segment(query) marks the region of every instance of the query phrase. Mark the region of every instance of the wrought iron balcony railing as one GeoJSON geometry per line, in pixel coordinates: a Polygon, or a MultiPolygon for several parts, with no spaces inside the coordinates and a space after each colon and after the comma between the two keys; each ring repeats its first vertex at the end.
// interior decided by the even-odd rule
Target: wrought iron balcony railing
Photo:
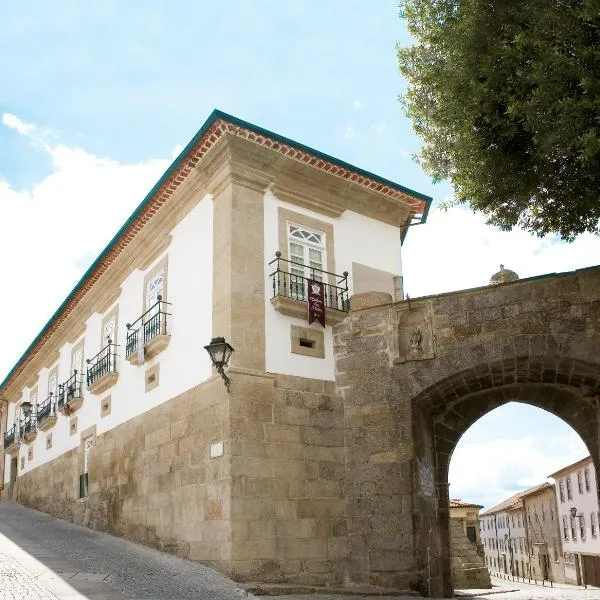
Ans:
{"type": "Polygon", "coordinates": [[[89,387],[105,375],[112,372],[116,372],[116,353],[117,345],[113,343],[111,339],[108,339],[108,344],[100,350],[100,352],[91,359],[87,359],[86,362],[88,364],[87,371],[87,386],[89,387]]]}
{"type": "Polygon", "coordinates": [[[25,438],[29,433],[37,432],[37,427],[35,415],[31,413],[21,421],[20,432],[20,439],[25,438]]]}
{"type": "Polygon", "coordinates": [[[5,432],[4,439],[4,449],[6,449],[15,443],[19,441],[17,426],[13,425],[10,429],[5,432]]]}
{"type": "Polygon", "coordinates": [[[57,408],[62,408],[67,403],[74,399],[83,397],[82,390],[82,382],[77,370],[75,369],[72,376],[66,381],[58,386],[57,403],[57,408]]]}
{"type": "Polygon", "coordinates": [[[42,424],[45,420],[52,416],[56,416],[56,399],[51,391],[48,398],[38,405],[37,410],[37,419],[38,425],[42,424]]]}
{"type": "Polygon", "coordinates": [[[127,330],[125,357],[128,358],[138,351],[138,344],[146,344],[159,335],[167,335],[167,318],[171,316],[167,311],[170,303],[162,300],[162,296],[159,295],[156,303],[152,306],[140,317],[135,322],[126,324],[127,330]]]}
{"type": "Polygon", "coordinates": [[[276,252],[276,257],[269,265],[277,264],[275,270],[270,274],[273,297],[281,296],[300,301],[308,302],[308,280],[310,279],[322,282],[324,289],[324,303],[326,308],[344,312],[348,312],[349,308],[348,293],[348,273],[346,272],[340,275],[282,258],[280,252],[276,252]],[[329,283],[329,277],[335,278],[336,284],[329,283]],[[303,272],[303,274],[291,272],[294,270],[303,272]]]}

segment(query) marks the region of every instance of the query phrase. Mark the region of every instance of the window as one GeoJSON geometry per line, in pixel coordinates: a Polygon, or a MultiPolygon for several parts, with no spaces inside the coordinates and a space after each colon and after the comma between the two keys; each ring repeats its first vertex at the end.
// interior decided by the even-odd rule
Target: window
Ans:
{"type": "Polygon", "coordinates": [[[544,503],[542,501],[541,505],[542,519],[543,522],[545,522],[545,512],[544,503]]]}
{"type": "Polygon", "coordinates": [[[563,532],[564,540],[568,541],[569,539],[568,526],[567,520],[567,517],[563,515],[562,519],[563,521],[563,532]]]}
{"type": "Polygon", "coordinates": [[[583,494],[583,473],[578,471],[577,476],[578,491],[580,495],[583,494]]]}
{"type": "Polygon", "coordinates": [[[84,345],[84,340],[81,340],[78,344],[73,347],[71,354],[71,367],[69,375],[70,377],[76,370],[79,374],[83,373],[83,367],[84,345]]]}
{"type": "Polygon", "coordinates": [[[549,502],[550,516],[551,520],[554,520],[554,513],[552,503],[552,501],[549,502]]]}
{"type": "Polygon", "coordinates": [[[563,480],[560,480],[559,483],[559,490],[560,502],[563,503],[565,502],[564,483],[563,480]]]}
{"type": "Polygon", "coordinates": [[[576,529],[575,520],[572,516],[570,519],[571,537],[572,541],[577,541],[577,534],[576,529]]]}
{"type": "Polygon", "coordinates": [[[518,526],[520,529],[522,525],[521,522],[521,517],[522,516],[518,515],[518,526]]]}
{"type": "Polygon", "coordinates": [[[579,522],[580,538],[583,542],[585,539],[585,518],[583,514],[579,516],[578,515],[579,522]]]}
{"type": "Polygon", "coordinates": [[[523,551],[523,538],[519,538],[519,549],[522,554],[523,551]]]}
{"type": "Polygon", "coordinates": [[[593,538],[597,537],[597,517],[595,512],[591,512],[590,515],[590,520],[591,534],[593,538]]]}
{"type": "Polygon", "coordinates": [[[51,394],[55,395],[57,394],[58,380],[58,366],[55,366],[49,373],[48,379],[48,383],[47,396],[51,394]]]}
{"type": "Polygon", "coordinates": [[[566,483],[567,497],[568,500],[572,500],[573,498],[572,493],[571,478],[569,475],[566,479],[566,483]]]}
{"type": "Polygon", "coordinates": [[[589,470],[587,467],[584,471],[585,489],[586,493],[590,491],[590,483],[589,470]]]}
{"type": "MultiPolygon", "coordinates": [[[[145,312],[149,309],[156,306],[152,314],[147,315],[146,321],[160,311],[158,305],[158,296],[161,296],[162,301],[167,302],[168,292],[167,288],[168,280],[168,256],[164,256],[146,275],[144,279],[144,296],[143,311],[145,312]]],[[[118,323],[115,307],[115,329],[118,323]]],[[[112,310],[107,317],[105,323],[110,320],[112,310]]]]}
{"type": "Polygon", "coordinates": [[[83,467],[83,473],[80,474],[79,483],[79,498],[83,498],[87,497],[88,493],[88,480],[89,458],[90,452],[94,445],[94,436],[88,436],[83,441],[84,454],[83,467]]]}
{"type": "Polygon", "coordinates": [[[325,233],[314,230],[288,222],[288,241],[289,259],[294,264],[290,264],[291,283],[295,288],[295,292],[300,297],[305,296],[305,278],[323,281],[323,271],[326,265],[325,248],[325,233]]]}
{"type": "Polygon", "coordinates": [[[553,538],[553,549],[555,562],[559,562],[560,560],[559,547],[558,540],[557,538],[553,538]]]}

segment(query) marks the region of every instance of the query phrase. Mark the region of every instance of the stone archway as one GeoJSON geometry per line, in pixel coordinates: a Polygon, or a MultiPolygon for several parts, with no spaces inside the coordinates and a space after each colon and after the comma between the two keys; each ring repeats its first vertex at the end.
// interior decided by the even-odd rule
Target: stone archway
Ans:
{"type": "Polygon", "coordinates": [[[409,301],[382,303],[381,294],[351,299],[351,311],[345,321],[334,329],[336,389],[344,404],[345,454],[345,498],[347,510],[347,578],[350,582],[416,590],[426,596],[439,597],[453,593],[448,552],[448,463],[456,443],[469,426],[488,411],[513,399],[541,407],[565,420],[584,440],[596,465],[600,454],[600,267],[575,272],[548,276],[409,301]]]}
{"type": "Polygon", "coordinates": [[[520,401],[545,410],[562,419],[579,434],[591,454],[594,465],[598,465],[600,414],[600,366],[567,358],[545,357],[526,357],[484,364],[458,373],[430,387],[414,399],[413,415],[417,476],[415,495],[415,547],[419,562],[427,576],[424,592],[433,596],[453,596],[453,587],[449,554],[449,514],[448,471],[452,454],[461,437],[473,423],[490,411],[511,401],[520,401]]]}

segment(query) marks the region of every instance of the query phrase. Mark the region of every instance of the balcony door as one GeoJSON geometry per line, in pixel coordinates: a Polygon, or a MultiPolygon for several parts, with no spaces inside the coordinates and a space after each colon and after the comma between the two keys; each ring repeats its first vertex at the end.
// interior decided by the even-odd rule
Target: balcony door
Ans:
{"type": "Polygon", "coordinates": [[[306,299],[306,279],[313,279],[319,281],[324,281],[323,269],[326,264],[326,246],[325,233],[288,222],[288,246],[290,265],[290,283],[292,295],[300,299],[306,299]]]}
{"type": "MultiPolygon", "coordinates": [[[[164,276],[163,272],[159,272],[147,282],[146,297],[146,304],[145,309],[146,311],[153,307],[157,304],[159,294],[164,300],[164,276]]],[[[158,308],[154,312],[158,312],[158,308]]]]}

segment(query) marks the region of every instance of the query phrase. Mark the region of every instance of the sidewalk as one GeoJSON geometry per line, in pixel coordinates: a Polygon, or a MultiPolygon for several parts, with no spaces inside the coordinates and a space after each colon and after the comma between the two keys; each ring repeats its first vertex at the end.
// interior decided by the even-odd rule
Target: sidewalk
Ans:
{"type": "Polygon", "coordinates": [[[550,582],[547,580],[544,581],[531,579],[523,578],[519,578],[502,573],[490,572],[490,576],[495,579],[496,579],[497,583],[504,582],[517,586],[527,585],[551,588],[571,590],[582,590],[586,589],[591,590],[600,590],[600,588],[588,585],[585,587],[581,585],[576,585],[564,583],[550,582]]]}

